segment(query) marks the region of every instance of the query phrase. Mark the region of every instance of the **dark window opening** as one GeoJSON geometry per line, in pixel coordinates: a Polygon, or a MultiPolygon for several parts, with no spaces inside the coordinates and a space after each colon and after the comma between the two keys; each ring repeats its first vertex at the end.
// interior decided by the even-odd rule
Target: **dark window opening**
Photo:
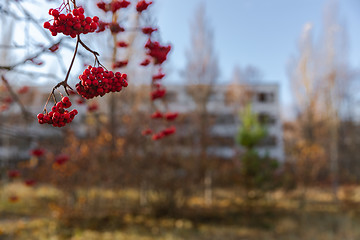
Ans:
{"type": "Polygon", "coordinates": [[[277,140],[275,136],[268,136],[264,138],[259,144],[260,147],[272,147],[276,146],[277,142],[277,140]]]}
{"type": "Polygon", "coordinates": [[[261,113],[258,115],[258,119],[261,124],[267,125],[271,125],[276,123],[276,121],[275,117],[272,116],[266,113],[261,113]]]}
{"type": "Polygon", "coordinates": [[[258,93],[257,97],[259,102],[265,103],[268,102],[274,102],[275,97],[274,94],[275,93],[269,93],[261,92],[259,93],[258,93]]]}

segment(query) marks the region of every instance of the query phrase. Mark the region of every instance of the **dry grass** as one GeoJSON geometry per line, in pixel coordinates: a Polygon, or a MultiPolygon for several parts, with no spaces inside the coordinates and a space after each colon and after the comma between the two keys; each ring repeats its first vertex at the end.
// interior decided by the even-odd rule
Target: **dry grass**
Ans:
{"type": "Polygon", "coordinates": [[[188,205],[174,216],[155,218],[146,210],[134,213],[125,209],[137,206],[138,192],[133,190],[116,191],[96,189],[79,191],[79,197],[71,210],[63,204],[65,200],[64,194],[53,188],[45,186],[33,188],[28,188],[19,183],[3,186],[0,190],[0,240],[22,239],[27,240],[57,239],[96,240],[106,239],[147,240],[178,240],[182,239],[215,240],[220,239],[275,240],[353,240],[360,239],[360,203],[359,188],[349,187],[340,189],[340,204],[333,204],[330,191],[326,189],[311,189],[306,192],[307,204],[299,209],[299,196],[303,191],[299,190],[290,192],[277,191],[267,195],[265,199],[252,204],[247,204],[232,190],[220,189],[215,191],[213,206],[205,206],[202,197],[194,196],[189,200],[188,205]],[[10,203],[7,198],[16,193],[19,197],[19,201],[15,203],[10,203]]]}

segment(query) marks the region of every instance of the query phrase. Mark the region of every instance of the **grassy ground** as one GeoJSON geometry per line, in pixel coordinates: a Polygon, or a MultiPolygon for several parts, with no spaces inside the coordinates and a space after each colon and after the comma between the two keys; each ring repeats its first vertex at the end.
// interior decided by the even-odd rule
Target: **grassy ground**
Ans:
{"type": "Polygon", "coordinates": [[[145,240],[170,240],[190,239],[209,240],[226,239],[233,240],[238,239],[255,240],[308,240],[312,239],[321,240],[353,240],[360,239],[360,211],[358,189],[347,190],[343,188],[340,192],[340,204],[332,204],[330,191],[322,189],[313,189],[307,192],[307,205],[300,205],[298,192],[286,193],[280,191],[274,192],[264,201],[259,201],[251,205],[247,204],[232,191],[228,190],[215,190],[214,201],[211,206],[205,206],[201,197],[194,196],[190,199],[187,207],[182,209],[172,216],[154,217],[146,206],[140,211],[136,211],[131,207],[136,207],[138,197],[136,191],[130,190],[118,192],[92,189],[86,192],[86,198],[82,195],[72,204],[72,208],[65,207],[66,197],[59,191],[50,187],[43,187],[29,188],[19,184],[10,184],[2,187],[0,191],[0,240],[20,239],[29,240],[53,239],[94,240],[108,239],[145,240]],[[16,193],[20,199],[16,202],[10,202],[8,198],[16,193]]]}

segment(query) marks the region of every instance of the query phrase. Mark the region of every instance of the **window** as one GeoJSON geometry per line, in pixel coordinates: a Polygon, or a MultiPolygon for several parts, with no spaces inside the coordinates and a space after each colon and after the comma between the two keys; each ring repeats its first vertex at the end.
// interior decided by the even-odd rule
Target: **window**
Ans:
{"type": "Polygon", "coordinates": [[[258,115],[258,119],[261,124],[270,125],[275,124],[276,122],[276,118],[267,113],[259,113],[258,115]]]}
{"type": "Polygon", "coordinates": [[[217,117],[217,123],[220,124],[235,124],[235,116],[232,114],[219,114],[217,117]]]}
{"type": "Polygon", "coordinates": [[[275,147],[277,143],[277,141],[276,136],[270,136],[272,135],[265,137],[259,144],[260,147],[275,147]]]}
{"type": "Polygon", "coordinates": [[[259,92],[257,96],[258,102],[266,103],[267,102],[274,102],[275,98],[275,97],[274,93],[259,92]]]}

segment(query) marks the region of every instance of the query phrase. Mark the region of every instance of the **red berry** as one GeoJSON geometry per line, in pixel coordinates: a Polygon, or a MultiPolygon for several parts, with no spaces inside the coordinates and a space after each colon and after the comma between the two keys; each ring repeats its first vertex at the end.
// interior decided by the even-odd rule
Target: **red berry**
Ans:
{"type": "Polygon", "coordinates": [[[40,113],[37,115],[37,117],[40,121],[41,118],[41,121],[44,117],[44,114],[40,113]]]}
{"type": "Polygon", "coordinates": [[[53,11],[52,9],[51,15],[55,17],[58,17],[59,15],[59,11],[55,9],[53,11]]]}
{"type": "Polygon", "coordinates": [[[34,149],[29,153],[33,156],[40,157],[44,155],[45,151],[44,149],[38,148],[36,149],[34,149]]]}
{"type": "Polygon", "coordinates": [[[59,19],[61,21],[66,21],[67,19],[66,15],[64,14],[60,14],[59,19]]]}
{"type": "Polygon", "coordinates": [[[72,13],[73,13],[74,16],[77,16],[79,13],[78,9],[73,9],[72,13]]]}
{"type": "Polygon", "coordinates": [[[49,22],[45,22],[43,26],[45,27],[43,28],[49,29],[51,25],[49,22]]]}
{"type": "Polygon", "coordinates": [[[62,98],[62,102],[65,103],[66,102],[70,102],[70,101],[69,97],[66,96],[62,98]]]}

